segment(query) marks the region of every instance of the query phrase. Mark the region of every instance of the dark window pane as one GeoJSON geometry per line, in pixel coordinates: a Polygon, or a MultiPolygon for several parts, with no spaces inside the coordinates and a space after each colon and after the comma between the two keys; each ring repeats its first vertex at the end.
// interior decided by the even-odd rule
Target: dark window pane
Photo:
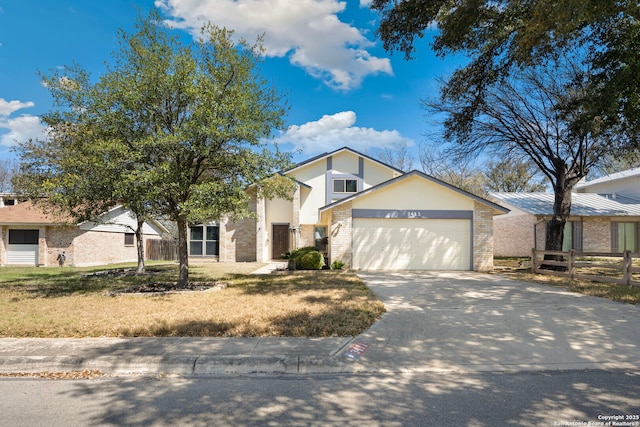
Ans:
{"type": "Polygon", "coordinates": [[[346,190],[345,192],[349,193],[353,193],[357,192],[357,180],[346,180],[346,190]]]}
{"type": "Polygon", "coordinates": [[[190,227],[190,240],[202,241],[204,236],[203,231],[203,227],[201,226],[194,226],[190,227]]]}
{"type": "Polygon", "coordinates": [[[202,248],[203,250],[203,246],[202,242],[196,242],[192,241],[191,243],[190,241],[190,255],[198,256],[199,255],[203,255],[202,248]]]}
{"type": "Polygon", "coordinates": [[[208,226],[207,229],[207,235],[206,240],[211,241],[215,241],[219,240],[219,227],[217,226],[208,226]]]}
{"type": "Polygon", "coordinates": [[[9,244],[38,244],[39,230],[9,230],[9,244]]]}
{"type": "Polygon", "coordinates": [[[134,244],[134,233],[125,233],[124,238],[124,242],[125,246],[133,246],[134,244]]]}
{"type": "Polygon", "coordinates": [[[215,255],[215,256],[219,255],[219,242],[215,241],[211,241],[206,243],[206,255],[210,256],[215,255]]]}
{"type": "Polygon", "coordinates": [[[340,179],[338,179],[333,181],[333,192],[336,193],[343,193],[345,189],[345,181],[340,179]]]}

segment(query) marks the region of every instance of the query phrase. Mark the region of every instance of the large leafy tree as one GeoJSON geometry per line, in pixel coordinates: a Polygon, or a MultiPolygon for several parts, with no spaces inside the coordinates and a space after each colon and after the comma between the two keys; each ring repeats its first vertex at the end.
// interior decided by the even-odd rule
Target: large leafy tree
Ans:
{"type": "Polygon", "coordinates": [[[548,224],[545,249],[558,251],[562,249],[563,231],[571,210],[571,190],[590,170],[601,162],[606,153],[613,151],[626,144],[626,138],[615,130],[592,132],[573,127],[581,110],[570,111],[563,107],[584,91],[583,75],[569,63],[551,69],[547,67],[526,69],[493,85],[468,123],[456,121],[457,116],[466,114],[465,109],[472,94],[459,97],[444,96],[438,100],[425,101],[424,106],[433,113],[445,113],[448,117],[446,135],[455,145],[455,153],[463,158],[485,153],[494,158],[509,159],[528,159],[547,178],[554,192],[554,213],[548,224]]]}
{"type": "MultiPolygon", "coordinates": [[[[189,44],[182,43],[176,33],[162,23],[159,15],[155,12],[145,19],[139,19],[134,33],[119,32],[120,48],[102,76],[94,83],[80,67],[70,67],[45,79],[60,107],[45,117],[45,122],[52,128],[51,139],[35,148],[42,149],[42,160],[34,163],[42,179],[39,185],[64,199],[67,191],[80,197],[69,204],[76,206],[96,187],[103,204],[122,201],[147,213],[165,216],[177,223],[179,247],[179,286],[188,284],[188,223],[207,221],[230,215],[239,218],[249,215],[249,190],[268,196],[289,194],[291,184],[277,179],[264,180],[275,171],[287,167],[288,156],[268,148],[265,141],[274,129],[283,128],[286,109],[281,94],[261,77],[257,66],[262,54],[261,42],[235,41],[233,32],[209,24],[204,26],[199,39],[189,44]],[[88,183],[77,177],[87,171],[88,183]],[[64,185],[66,179],[77,185],[64,185]],[[83,163],[81,153],[88,155],[83,163]],[[251,183],[261,183],[249,189],[251,183]]],[[[26,158],[35,151],[26,149],[26,158]]]]}
{"type": "Polygon", "coordinates": [[[473,94],[468,98],[467,113],[463,119],[469,120],[494,83],[517,68],[539,65],[563,52],[579,47],[589,51],[588,61],[593,72],[589,81],[592,86],[589,97],[582,99],[582,106],[590,112],[585,117],[597,117],[610,124],[622,122],[632,135],[636,137],[640,128],[639,90],[640,76],[640,6],[637,0],[483,0],[463,1],[437,0],[372,0],[371,7],[383,16],[378,31],[387,50],[398,50],[404,53],[406,58],[411,58],[416,49],[416,42],[423,37],[426,31],[436,25],[439,31],[434,38],[432,46],[436,53],[442,56],[460,51],[470,57],[469,63],[455,72],[447,82],[446,91],[452,95],[473,94]]]}
{"type": "Polygon", "coordinates": [[[388,50],[401,50],[409,60],[416,49],[416,43],[434,23],[438,30],[432,45],[437,54],[465,53],[470,61],[454,72],[441,88],[441,100],[431,105],[437,112],[446,113],[445,136],[458,145],[459,153],[476,154],[484,150],[492,150],[502,158],[512,153],[515,157],[527,156],[549,180],[555,194],[554,215],[548,227],[546,249],[561,249],[563,229],[571,207],[570,189],[609,153],[619,153],[638,144],[640,110],[638,106],[640,74],[638,54],[640,5],[634,0],[481,0],[452,2],[448,0],[373,0],[371,6],[383,16],[378,32],[388,50]],[[566,61],[566,51],[579,60],[572,76],[557,75],[542,79],[542,86],[536,82],[541,76],[528,78],[542,70],[557,72],[566,61]]]}

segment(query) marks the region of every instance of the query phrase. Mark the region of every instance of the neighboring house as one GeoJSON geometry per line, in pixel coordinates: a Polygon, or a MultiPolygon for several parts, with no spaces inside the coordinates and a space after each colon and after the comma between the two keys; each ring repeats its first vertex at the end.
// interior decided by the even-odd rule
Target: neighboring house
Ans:
{"type": "Polygon", "coordinates": [[[297,185],[291,200],[253,198],[251,207],[258,218],[234,223],[224,219],[218,222],[190,227],[190,256],[212,256],[221,261],[266,261],[282,258],[282,254],[300,247],[314,246],[324,253],[329,263],[340,259],[348,268],[368,270],[490,270],[493,266],[493,216],[509,212],[503,207],[417,171],[406,173],[349,148],[342,148],[330,153],[326,153],[299,164],[282,174],[295,180],[297,185]]]}
{"type": "Polygon", "coordinates": [[[616,194],[621,194],[632,197],[640,200],[640,167],[616,173],[589,181],[580,181],[575,187],[575,191],[578,193],[616,194]]]}
{"type": "MultiPolygon", "coordinates": [[[[571,249],[587,252],[620,252],[627,250],[638,253],[640,214],[640,199],[618,194],[572,193],[571,215],[565,228],[564,235],[563,250],[567,251],[571,249]]],[[[506,207],[511,211],[507,214],[494,219],[494,256],[530,256],[532,248],[545,249],[546,226],[553,214],[554,193],[491,193],[488,198],[506,207]]]]}
{"type": "MultiPolygon", "coordinates": [[[[19,202],[4,195],[0,197],[0,265],[16,265],[53,266],[58,265],[57,256],[64,251],[66,258],[65,265],[78,266],[86,266],[125,262],[134,262],[138,259],[134,233],[136,222],[126,209],[117,207],[102,215],[94,222],[84,222],[76,225],[63,218],[55,218],[43,212],[30,202],[19,202]]],[[[160,238],[166,231],[162,225],[154,221],[149,221],[143,226],[144,240],[160,238]]]]}

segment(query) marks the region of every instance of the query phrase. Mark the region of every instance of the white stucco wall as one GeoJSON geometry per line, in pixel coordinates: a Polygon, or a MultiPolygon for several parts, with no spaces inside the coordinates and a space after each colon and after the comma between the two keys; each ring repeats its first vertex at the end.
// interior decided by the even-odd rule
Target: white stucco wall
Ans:
{"type": "Polygon", "coordinates": [[[474,207],[473,200],[455,191],[414,175],[398,181],[385,187],[379,188],[372,193],[359,197],[353,201],[353,207],[357,209],[410,209],[433,210],[465,210],[472,211],[474,207]]]}
{"type": "Polygon", "coordinates": [[[365,165],[363,177],[364,182],[363,185],[363,189],[367,189],[373,186],[378,184],[389,180],[400,175],[400,173],[394,171],[379,164],[372,162],[365,158],[365,165]]]}
{"type": "Polygon", "coordinates": [[[318,209],[325,204],[327,159],[320,159],[319,161],[305,165],[293,171],[289,176],[311,187],[311,190],[304,188],[301,190],[300,224],[314,224],[318,222],[318,209]]]}

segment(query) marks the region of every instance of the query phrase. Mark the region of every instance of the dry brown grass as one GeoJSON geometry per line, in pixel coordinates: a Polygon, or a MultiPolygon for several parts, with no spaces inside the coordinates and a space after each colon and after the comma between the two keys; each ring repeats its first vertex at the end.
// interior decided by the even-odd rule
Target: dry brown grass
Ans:
{"type": "Polygon", "coordinates": [[[176,265],[153,266],[155,273],[148,276],[116,277],[84,277],[88,269],[20,268],[0,270],[0,305],[3,309],[0,318],[0,336],[4,337],[193,336],[305,336],[316,337],[357,335],[372,324],[384,311],[384,306],[354,274],[323,271],[303,275],[263,276],[247,275],[260,264],[241,263],[235,264],[212,263],[191,265],[190,272],[193,281],[226,280],[229,287],[217,291],[151,295],[121,294],[114,297],[106,296],[109,292],[150,281],[168,281],[177,278],[176,265]]]}
{"type": "MultiPolygon", "coordinates": [[[[524,281],[563,288],[570,291],[592,296],[600,297],[616,301],[634,304],[640,304],[640,287],[629,286],[577,279],[572,279],[564,277],[540,274],[532,274],[530,266],[530,262],[528,258],[495,258],[494,263],[496,273],[502,274],[515,280],[524,281]]],[[[591,274],[603,274],[602,270],[593,270],[591,274]]]]}

